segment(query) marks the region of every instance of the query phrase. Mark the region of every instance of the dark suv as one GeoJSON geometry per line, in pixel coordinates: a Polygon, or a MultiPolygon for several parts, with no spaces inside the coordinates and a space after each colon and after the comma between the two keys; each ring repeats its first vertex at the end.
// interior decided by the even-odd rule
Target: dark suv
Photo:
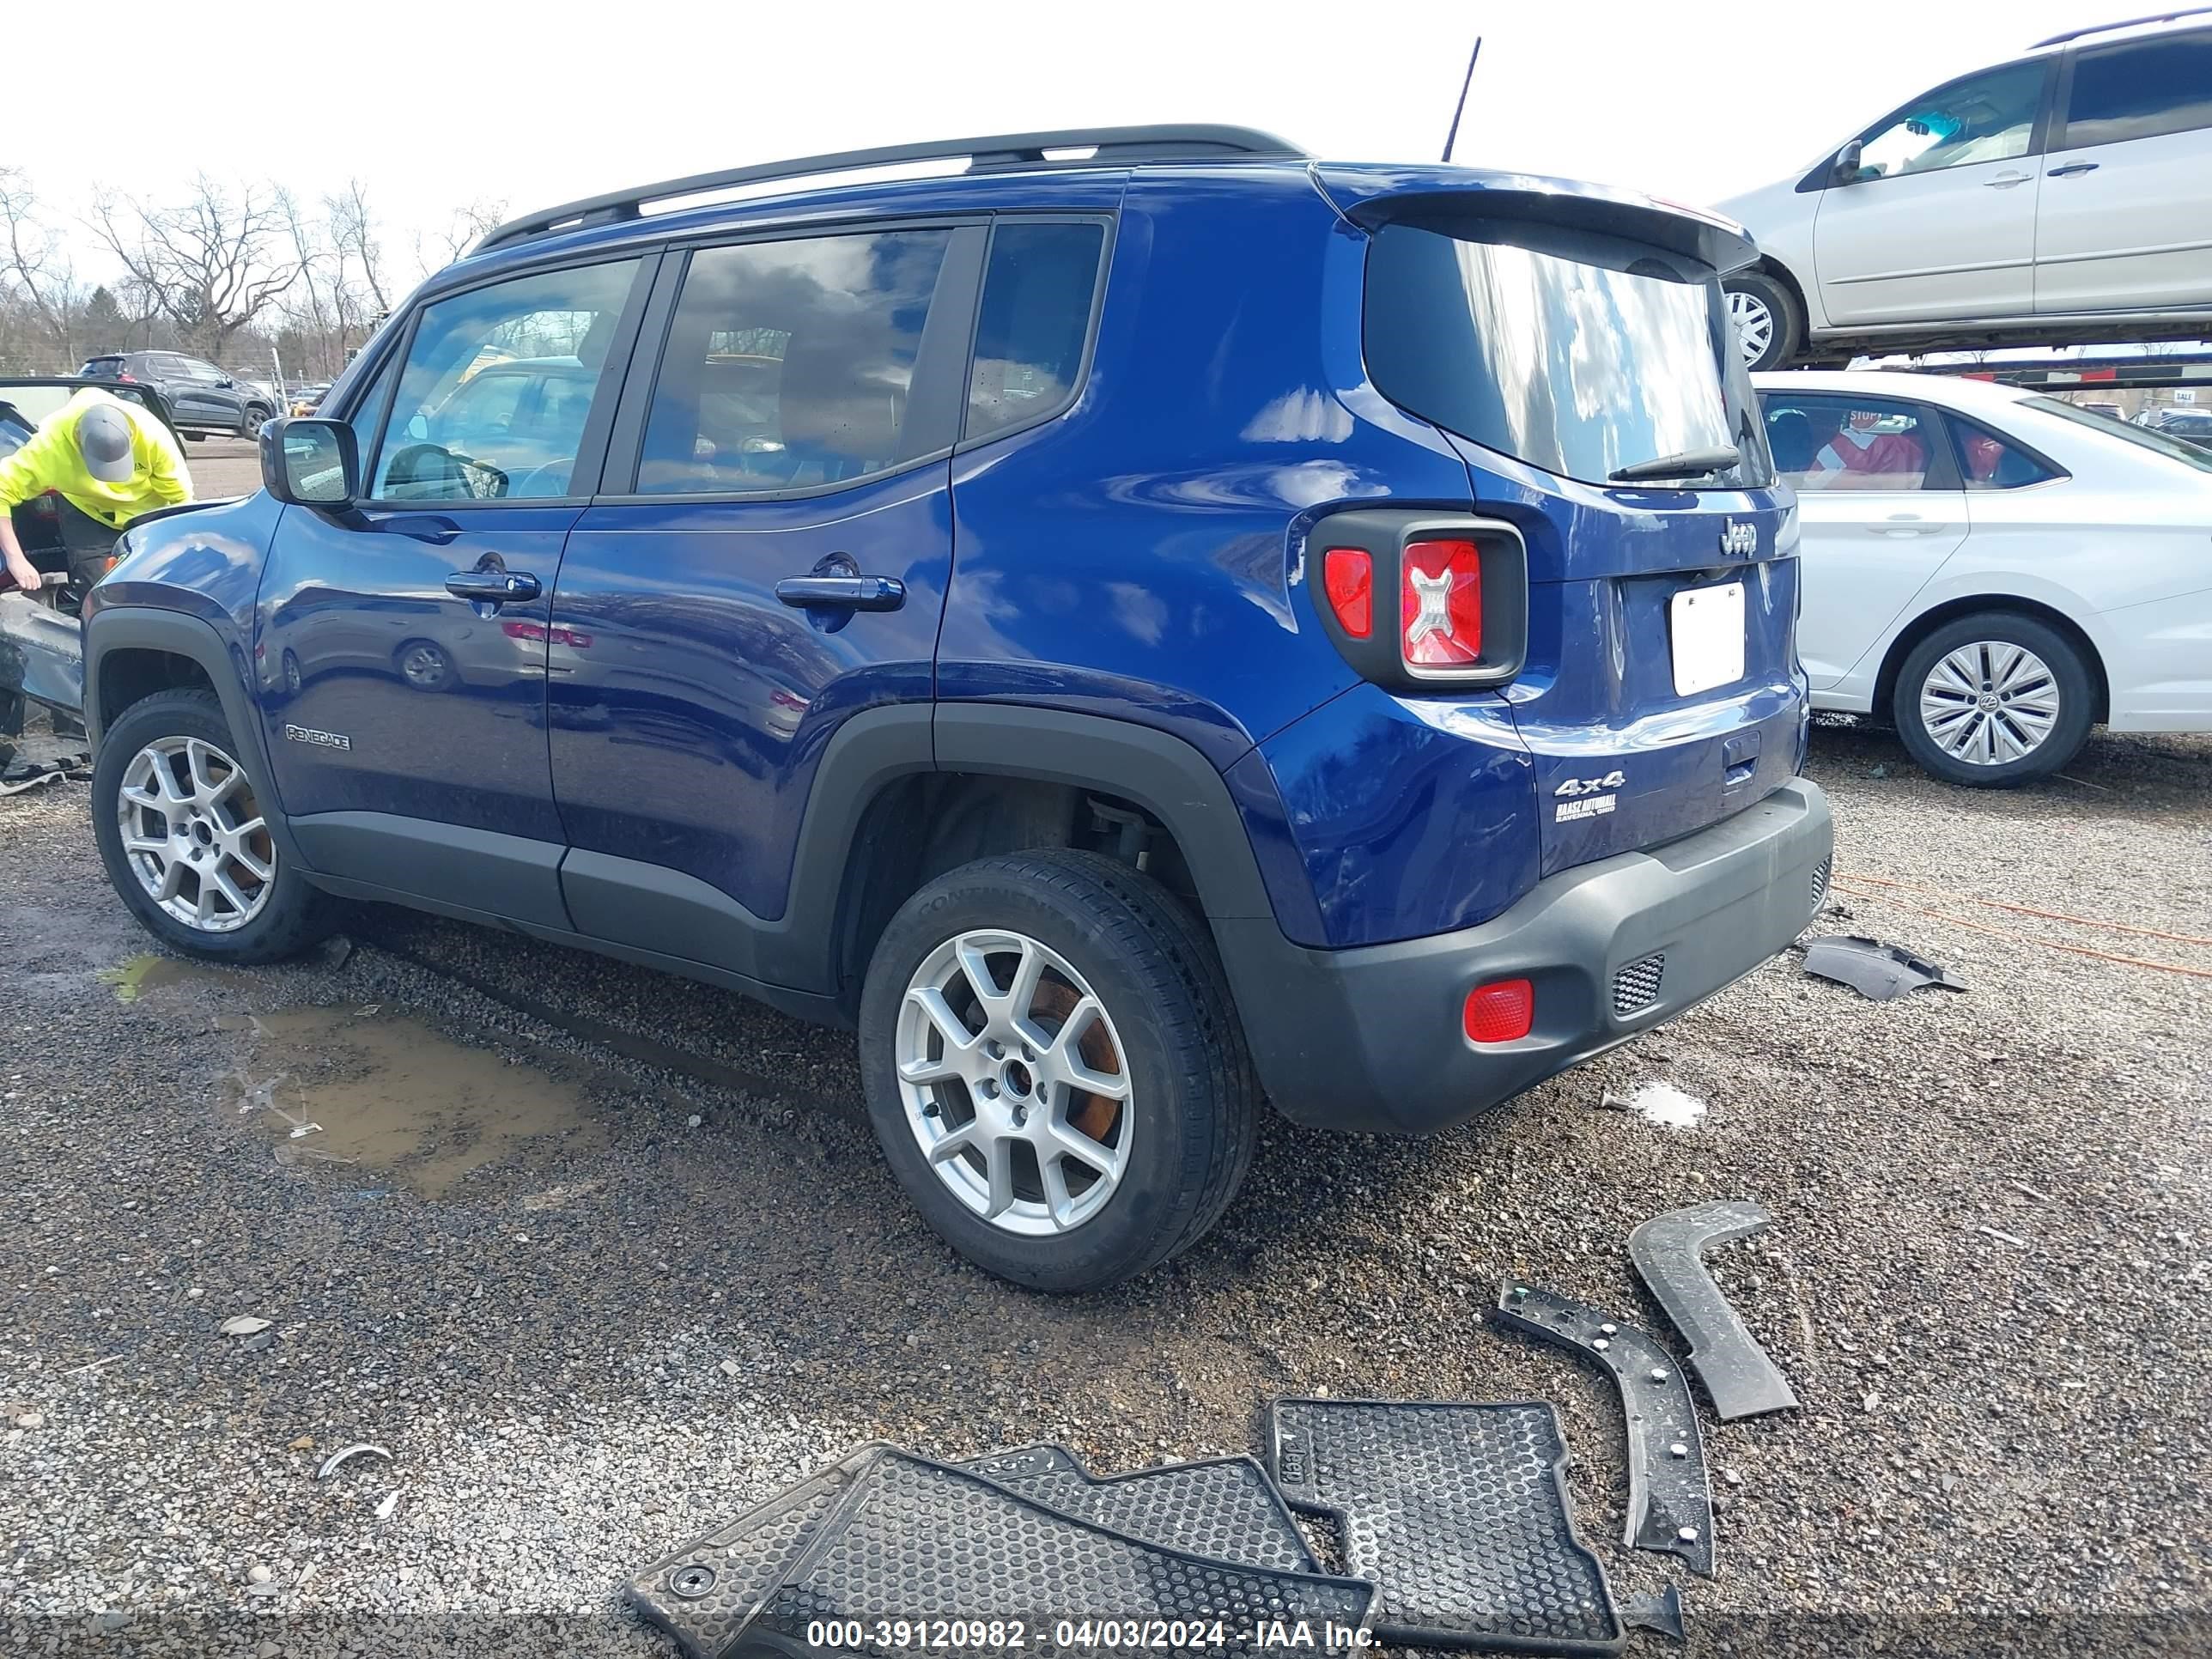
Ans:
{"type": "Polygon", "coordinates": [[[1062,1290],[1112,1284],[1188,1246],[1227,1206],[1250,1158],[1261,1096],[1301,1122],[1401,1133],[1451,1126],[1706,999],[1789,944],[1822,899],[1832,841],[1824,797],[1800,778],[1808,700],[1794,650],[1798,534],[1731,339],[1718,278],[1753,252],[1726,222],[1588,186],[1435,166],[1328,165],[1241,129],[1165,128],[997,137],[743,169],[577,203],[507,225],[412,297],[331,392],[325,412],[264,430],[264,492],[132,532],[125,561],[93,593],[85,643],[100,847],[118,892],[164,942],[217,960],[281,957],[327,926],[331,896],[404,903],[676,970],[858,1031],[870,1114],[899,1183],[956,1248],[1005,1277],[1062,1290]],[[823,186],[809,174],[964,155],[960,176],[823,186]],[[647,216],[650,201],[774,179],[781,195],[647,216]]]}
{"type": "Polygon", "coordinates": [[[219,430],[249,437],[278,412],[267,393],[205,361],[173,351],[145,350],[99,356],[88,361],[79,371],[83,377],[152,385],[167,398],[178,431],[186,438],[203,439],[219,430]]]}

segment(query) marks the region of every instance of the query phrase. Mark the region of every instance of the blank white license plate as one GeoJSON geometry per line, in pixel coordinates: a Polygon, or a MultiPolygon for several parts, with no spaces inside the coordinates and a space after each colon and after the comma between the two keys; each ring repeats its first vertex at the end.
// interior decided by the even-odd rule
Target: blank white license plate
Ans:
{"type": "Polygon", "coordinates": [[[1677,696],[1690,696],[1741,680],[1746,672],[1745,590],[1742,582],[1681,591],[1670,602],[1674,684],[1677,696]]]}

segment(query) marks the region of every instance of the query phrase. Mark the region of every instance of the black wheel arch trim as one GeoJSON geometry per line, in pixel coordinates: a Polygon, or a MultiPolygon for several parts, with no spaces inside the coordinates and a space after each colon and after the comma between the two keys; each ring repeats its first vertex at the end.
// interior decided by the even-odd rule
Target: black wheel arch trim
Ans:
{"type": "Polygon", "coordinates": [[[83,720],[96,756],[107,728],[105,673],[108,658],[119,652],[151,651],[181,658],[198,666],[216,694],[234,739],[247,752],[240,757],[252,764],[260,787],[268,826],[281,855],[307,869],[289,828],[259,714],[246,689],[248,682],[243,652],[228,642],[211,622],[186,612],[146,606],[107,606],[96,610],[84,623],[83,720]]]}

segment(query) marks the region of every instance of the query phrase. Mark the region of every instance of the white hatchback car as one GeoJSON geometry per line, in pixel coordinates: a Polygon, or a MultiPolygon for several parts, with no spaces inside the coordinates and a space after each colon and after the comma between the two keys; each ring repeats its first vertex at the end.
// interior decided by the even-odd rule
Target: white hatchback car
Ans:
{"type": "Polygon", "coordinates": [[[1802,604],[1797,641],[1816,708],[1887,715],[1911,756],[1929,773],[1956,783],[1994,787],[2048,775],[2071,760],[2095,722],[2136,732],[2212,732],[2212,453],[2047,397],[1981,380],[1917,373],[1800,371],[1753,376],[1778,471],[1798,490],[1802,604]]]}
{"type": "Polygon", "coordinates": [[[2212,330],[2212,7],[2074,33],[2042,42],[2013,61],[1953,80],[1914,99],[1783,179],[1719,205],[1751,231],[1765,257],[1725,282],[1747,362],[1757,370],[1809,360],[1846,360],[1856,351],[2020,341],[2043,343],[2191,336],[2212,330]]]}

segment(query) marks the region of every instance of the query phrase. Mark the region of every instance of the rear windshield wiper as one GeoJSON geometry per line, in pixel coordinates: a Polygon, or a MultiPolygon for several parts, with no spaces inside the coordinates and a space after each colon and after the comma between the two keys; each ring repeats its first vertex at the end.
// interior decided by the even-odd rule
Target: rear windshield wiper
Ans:
{"type": "Polygon", "coordinates": [[[1723,445],[1696,449],[1664,456],[1615,469],[1608,476],[1613,482],[1685,479],[1708,477],[1739,465],[1742,458],[1736,447],[1723,445]]]}

